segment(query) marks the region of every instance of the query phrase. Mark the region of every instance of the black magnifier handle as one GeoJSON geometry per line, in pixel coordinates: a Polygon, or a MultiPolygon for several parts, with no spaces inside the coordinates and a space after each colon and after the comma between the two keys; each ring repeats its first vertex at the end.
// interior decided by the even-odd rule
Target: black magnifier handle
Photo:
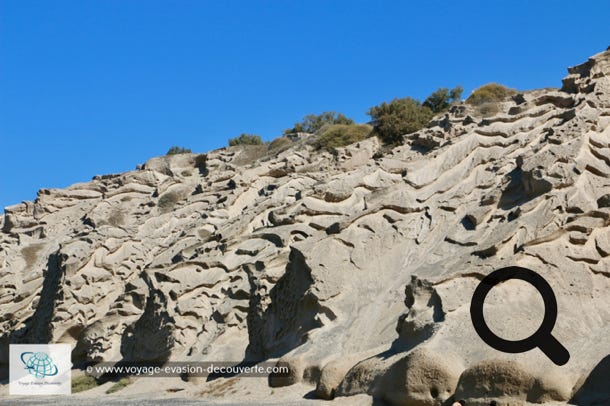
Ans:
{"type": "Polygon", "coordinates": [[[570,360],[570,355],[567,349],[554,337],[550,333],[539,340],[538,345],[542,352],[557,365],[560,366],[564,365],[570,360]]]}

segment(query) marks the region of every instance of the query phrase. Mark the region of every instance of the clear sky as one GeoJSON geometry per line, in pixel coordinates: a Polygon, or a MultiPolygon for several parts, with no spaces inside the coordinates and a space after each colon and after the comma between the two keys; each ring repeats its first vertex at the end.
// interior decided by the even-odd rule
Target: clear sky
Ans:
{"type": "Polygon", "coordinates": [[[91,179],[94,175],[131,170],[149,158],[164,154],[172,144],[202,152],[226,145],[227,139],[243,132],[259,134],[268,141],[307,114],[335,110],[364,123],[368,107],[396,97],[410,96],[422,99],[439,87],[464,86],[465,96],[477,86],[494,81],[520,89],[560,86],[567,68],[610,46],[610,4],[609,0],[575,1],[435,1],[279,0],[273,1],[91,0],[0,0],[0,207],[34,199],[39,188],[60,187],[91,179]]]}

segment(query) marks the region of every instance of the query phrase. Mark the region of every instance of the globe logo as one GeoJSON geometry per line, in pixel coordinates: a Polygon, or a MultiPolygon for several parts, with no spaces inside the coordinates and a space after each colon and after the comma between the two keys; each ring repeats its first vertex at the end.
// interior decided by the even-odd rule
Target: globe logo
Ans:
{"type": "Polygon", "coordinates": [[[51,358],[46,353],[40,352],[23,352],[21,355],[21,359],[25,366],[25,368],[28,372],[30,374],[37,378],[43,378],[49,376],[53,376],[58,374],[58,369],[51,358]]]}

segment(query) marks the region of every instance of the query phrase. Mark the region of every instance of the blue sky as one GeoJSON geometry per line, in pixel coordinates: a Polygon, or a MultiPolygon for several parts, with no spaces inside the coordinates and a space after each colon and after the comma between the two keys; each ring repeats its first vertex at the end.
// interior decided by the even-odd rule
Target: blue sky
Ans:
{"type": "Polygon", "coordinates": [[[39,188],[60,187],[91,179],[94,175],[131,170],[151,157],[164,154],[171,145],[180,145],[201,152],[226,145],[227,139],[243,132],[259,134],[269,141],[307,114],[336,110],[364,123],[368,107],[396,97],[410,96],[422,99],[439,87],[464,86],[466,95],[477,86],[494,81],[520,89],[559,87],[567,68],[610,46],[610,4],[607,0],[589,1],[585,8],[571,1],[351,1],[230,1],[84,0],[62,1],[0,0],[0,207],[34,199],[39,188]]]}

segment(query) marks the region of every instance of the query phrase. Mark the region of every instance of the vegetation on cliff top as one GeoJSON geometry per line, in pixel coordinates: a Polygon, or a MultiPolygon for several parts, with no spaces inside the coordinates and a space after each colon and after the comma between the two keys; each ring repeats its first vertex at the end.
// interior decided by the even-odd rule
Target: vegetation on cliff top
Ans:
{"type": "Polygon", "coordinates": [[[175,155],[179,154],[190,153],[192,152],[191,149],[177,146],[173,146],[167,151],[166,155],[175,155]]]}
{"type": "Polygon", "coordinates": [[[331,112],[324,112],[318,115],[314,114],[306,115],[301,122],[295,123],[293,128],[284,130],[284,135],[302,132],[315,134],[324,127],[330,125],[349,125],[354,124],[354,121],[341,113],[331,112]]]}
{"type": "Polygon", "coordinates": [[[480,87],[473,91],[471,95],[466,99],[466,103],[476,106],[488,102],[496,102],[505,101],[509,97],[516,94],[516,90],[499,84],[494,83],[490,83],[480,87]]]}
{"type": "Polygon", "coordinates": [[[372,128],[370,125],[364,124],[333,124],[335,125],[328,126],[320,135],[315,145],[320,148],[330,149],[349,145],[367,138],[371,134],[372,128]]]}
{"type": "Polygon", "coordinates": [[[230,138],[228,142],[229,146],[246,145],[262,145],[263,141],[259,135],[249,134],[242,133],[239,137],[234,138],[230,138]]]}
{"type": "MultiPolygon", "coordinates": [[[[283,135],[270,142],[264,142],[259,135],[243,133],[239,136],[228,140],[229,146],[247,145],[254,146],[267,146],[267,150],[278,153],[290,146],[294,140],[291,135],[301,133],[316,134],[318,139],[313,144],[319,149],[329,149],[345,146],[375,135],[386,145],[397,145],[403,143],[403,136],[417,131],[425,127],[435,115],[448,110],[450,106],[461,101],[463,89],[460,85],[453,88],[439,88],[428,96],[423,102],[411,97],[397,98],[369,108],[367,114],[372,118],[368,124],[357,124],[350,118],[341,113],[331,111],[306,115],[292,127],[283,131],[283,135]]],[[[498,103],[515,94],[515,90],[499,84],[489,83],[475,90],[465,102],[476,108],[476,112],[484,116],[497,113],[499,109],[498,103]]],[[[191,152],[190,148],[172,147],[166,154],[170,155],[191,152]]],[[[196,167],[204,167],[203,158],[201,158],[196,167]]]]}

